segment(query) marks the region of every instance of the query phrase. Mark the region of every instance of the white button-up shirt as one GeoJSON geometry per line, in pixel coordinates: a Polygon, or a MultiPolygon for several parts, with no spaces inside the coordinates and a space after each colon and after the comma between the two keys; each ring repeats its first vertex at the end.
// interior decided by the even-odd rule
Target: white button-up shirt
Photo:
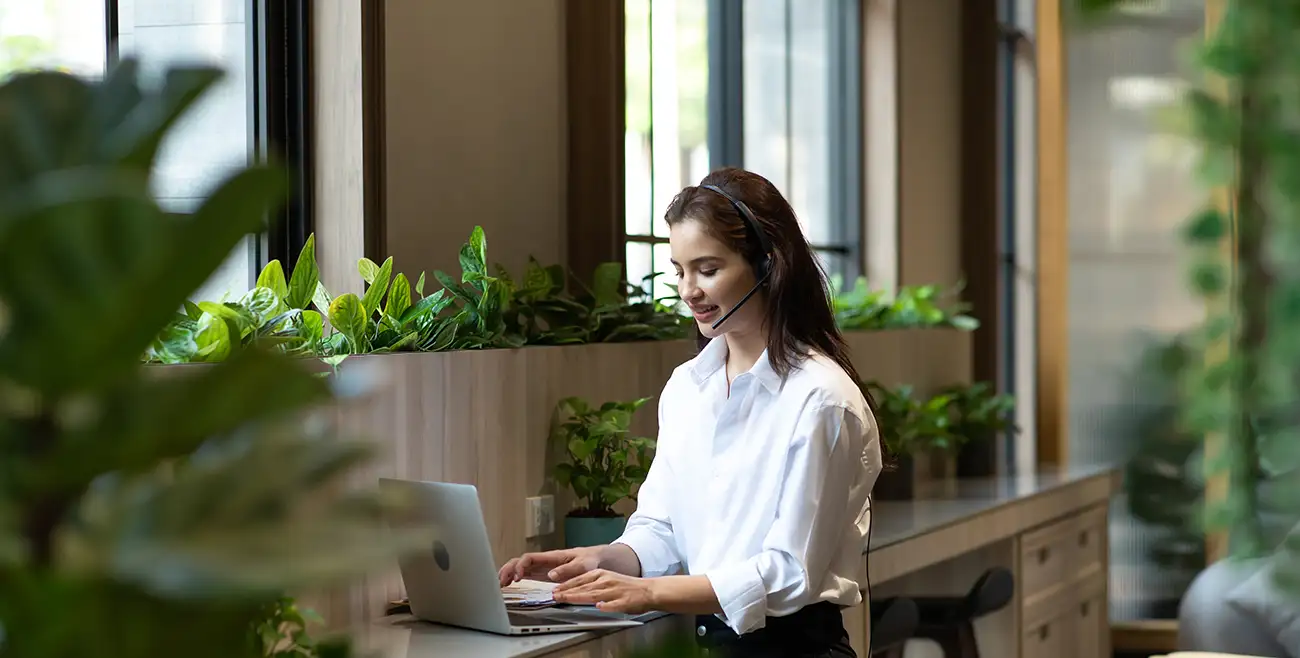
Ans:
{"type": "Polygon", "coordinates": [[[717,337],[693,359],[675,369],[659,400],[659,437],[656,455],[638,495],[638,505],[618,543],[629,545],[639,557],[644,577],[681,573],[707,576],[724,612],[719,617],[740,635],[764,627],[767,616],[785,616],[820,600],[850,607],[859,603],[866,576],[863,557],[869,524],[868,495],[882,467],[877,425],[856,382],[830,358],[815,352],[783,378],[774,371],[765,352],[750,371],[734,377],[728,397],[725,340],[717,337]]]}

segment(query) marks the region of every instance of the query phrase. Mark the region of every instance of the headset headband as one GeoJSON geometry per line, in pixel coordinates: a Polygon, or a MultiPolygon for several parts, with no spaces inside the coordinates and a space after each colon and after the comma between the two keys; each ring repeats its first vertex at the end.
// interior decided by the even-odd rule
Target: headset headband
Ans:
{"type": "Polygon", "coordinates": [[[732,204],[758,240],[764,259],[770,259],[772,252],[771,244],[752,212],[745,204],[732,196],[718,186],[705,184],[698,187],[712,191],[722,196],[732,204]]]}

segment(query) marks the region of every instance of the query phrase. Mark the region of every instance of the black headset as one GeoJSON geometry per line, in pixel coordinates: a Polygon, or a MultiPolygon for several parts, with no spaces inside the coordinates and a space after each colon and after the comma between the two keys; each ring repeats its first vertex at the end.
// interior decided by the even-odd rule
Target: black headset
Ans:
{"type": "Polygon", "coordinates": [[[771,244],[754,215],[747,205],[737,199],[719,187],[714,185],[705,184],[698,187],[718,193],[731,203],[757,239],[762,253],[759,259],[753,264],[757,278],[761,284],[770,274],[772,265],[773,251],[771,244]]]}

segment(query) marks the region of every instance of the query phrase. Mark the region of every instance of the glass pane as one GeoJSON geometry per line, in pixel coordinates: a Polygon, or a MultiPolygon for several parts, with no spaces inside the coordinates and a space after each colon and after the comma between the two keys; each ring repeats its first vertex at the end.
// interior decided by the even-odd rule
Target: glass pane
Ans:
{"type": "Polygon", "coordinates": [[[650,235],[656,213],[653,205],[652,190],[651,136],[652,132],[651,99],[651,58],[652,48],[650,28],[651,0],[625,0],[625,67],[626,83],[625,182],[625,232],[629,235],[650,235]]]}
{"type": "Polygon", "coordinates": [[[675,294],[668,286],[677,284],[677,280],[671,259],[671,249],[669,243],[654,244],[653,253],[653,270],[656,274],[654,294],[656,298],[661,298],[671,296],[675,294]]]}
{"type": "Polygon", "coordinates": [[[817,251],[816,256],[828,278],[837,276],[844,277],[849,264],[847,257],[842,254],[831,252],[817,251]]]}
{"type": "MultiPolygon", "coordinates": [[[[227,76],[204,96],[185,118],[174,127],[161,149],[155,177],[156,193],[160,203],[171,211],[191,212],[217,184],[247,162],[250,149],[248,31],[245,2],[238,0],[123,0],[119,5],[120,54],[139,58],[144,76],[159,75],[169,65],[197,63],[221,66],[227,76]]],[[[251,286],[255,261],[250,242],[235,249],[228,261],[194,296],[204,299],[219,299],[224,295],[239,296],[251,286]]]]}
{"type": "Polygon", "coordinates": [[[652,255],[651,244],[647,243],[628,241],[625,246],[626,270],[626,277],[630,284],[641,285],[645,276],[651,273],[651,263],[652,255]]]}
{"type": "Polygon", "coordinates": [[[100,77],[104,73],[107,48],[106,41],[105,8],[103,0],[6,0],[0,3],[0,81],[14,72],[37,69],[54,69],[89,77],[100,77]]]}
{"type": "Polygon", "coordinates": [[[787,84],[787,60],[788,0],[746,0],[743,15],[743,100],[744,167],[766,177],[784,194],[790,194],[789,149],[789,136],[790,89],[787,84]]]}
{"type": "Polygon", "coordinates": [[[839,54],[834,52],[830,32],[833,4],[840,0],[798,0],[798,10],[790,14],[790,26],[790,167],[784,192],[793,206],[808,238],[814,243],[829,244],[836,240],[831,222],[848,220],[831,217],[832,173],[830,169],[832,132],[830,99],[833,59],[839,54]]]}
{"type": "Polygon", "coordinates": [[[653,0],[650,16],[651,60],[651,115],[652,133],[651,142],[653,191],[651,232],[654,236],[667,237],[667,227],[660,219],[673,198],[683,187],[697,183],[708,171],[709,159],[707,141],[708,114],[707,99],[709,68],[708,45],[708,0],[653,0]]]}
{"type": "MultiPolygon", "coordinates": [[[[1175,101],[1194,74],[1185,67],[1184,49],[1202,38],[1204,2],[1164,3],[1152,14],[1135,19],[1119,16],[1099,25],[1071,24],[1067,40],[1069,207],[1069,459],[1071,464],[1120,464],[1129,460],[1144,440],[1164,433],[1141,422],[1170,409],[1174,399],[1163,394],[1160,382],[1143,379],[1139,359],[1147,345],[1165,342],[1200,320],[1204,309],[1187,291],[1177,228],[1206,200],[1191,171],[1197,150],[1191,144],[1162,131],[1159,114],[1175,101]]],[[[1126,493],[1117,497],[1111,511],[1111,617],[1118,620],[1176,618],[1178,602],[1195,571],[1162,566],[1150,557],[1171,530],[1132,517],[1127,509],[1126,493]]]]}

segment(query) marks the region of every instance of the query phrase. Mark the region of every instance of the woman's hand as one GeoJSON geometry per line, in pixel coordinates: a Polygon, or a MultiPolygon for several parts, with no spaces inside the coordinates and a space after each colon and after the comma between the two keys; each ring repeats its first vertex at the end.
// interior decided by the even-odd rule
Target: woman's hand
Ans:
{"type": "Polygon", "coordinates": [[[556,582],[562,582],[601,567],[601,547],[586,547],[524,554],[507,562],[499,571],[500,586],[504,587],[523,579],[529,579],[556,582]]]}
{"type": "Polygon", "coordinates": [[[595,605],[600,611],[638,614],[655,609],[654,579],[635,577],[601,569],[594,569],[560,583],[553,591],[555,602],[580,605],[595,605]]]}

